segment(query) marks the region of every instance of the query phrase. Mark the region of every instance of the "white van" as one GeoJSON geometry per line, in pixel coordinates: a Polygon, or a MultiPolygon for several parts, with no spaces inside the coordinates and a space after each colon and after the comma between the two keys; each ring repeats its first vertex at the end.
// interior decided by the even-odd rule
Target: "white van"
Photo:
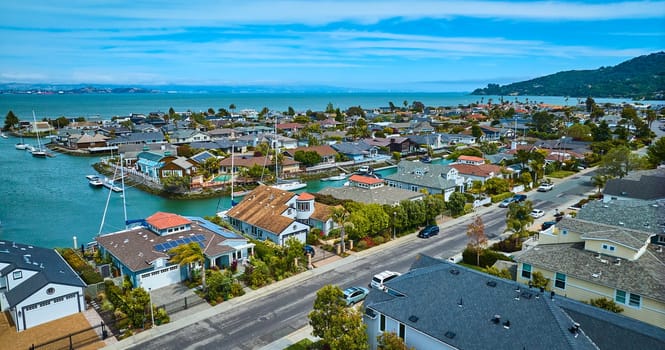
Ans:
{"type": "Polygon", "coordinates": [[[391,271],[384,271],[380,273],[375,275],[374,276],[370,284],[370,288],[375,288],[381,290],[385,290],[385,288],[384,283],[385,283],[390,280],[401,275],[400,273],[391,271]]]}

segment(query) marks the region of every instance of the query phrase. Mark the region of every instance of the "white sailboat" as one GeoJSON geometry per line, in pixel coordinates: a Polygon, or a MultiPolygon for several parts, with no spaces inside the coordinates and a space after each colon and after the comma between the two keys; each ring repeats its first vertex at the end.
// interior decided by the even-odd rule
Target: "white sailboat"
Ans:
{"type": "Polygon", "coordinates": [[[223,219],[227,219],[228,215],[227,215],[229,210],[234,206],[237,204],[234,199],[234,185],[235,179],[234,174],[235,176],[234,165],[234,149],[235,147],[232,143],[231,150],[231,190],[230,195],[231,199],[230,208],[228,209],[217,212],[217,216],[223,219]]]}
{"type": "Polygon", "coordinates": [[[294,180],[282,180],[279,178],[278,167],[278,163],[277,159],[279,147],[277,145],[278,140],[277,139],[277,131],[276,127],[277,123],[277,119],[275,122],[275,131],[274,129],[275,137],[274,143],[275,155],[275,180],[276,178],[275,184],[269,186],[274,188],[286,191],[292,191],[304,188],[308,185],[307,184],[296,179],[294,180]]]}
{"type": "Polygon", "coordinates": [[[15,149],[20,150],[26,150],[28,146],[28,145],[24,143],[23,137],[23,133],[21,130],[20,135],[20,142],[16,143],[15,145],[15,149]]]}
{"type": "Polygon", "coordinates": [[[32,156],[38,158],[45,158],[47,157],[47,153],[43,148],[41,144],[39,133],[39,128],[38,128],[36,123],[37,123],[35,114],[33,109],[33,118],[37,135],[37,140],[38,144],[37,148],[31,151],[32,156]]]}

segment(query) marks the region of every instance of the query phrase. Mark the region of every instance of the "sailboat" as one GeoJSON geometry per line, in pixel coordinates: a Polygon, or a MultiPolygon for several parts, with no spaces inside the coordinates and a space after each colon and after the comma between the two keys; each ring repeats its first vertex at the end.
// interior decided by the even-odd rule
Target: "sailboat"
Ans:
{"type": "Polygon", "coordinates": [[[231,198],[231,208],[224,210],[217,212],[217,216],[223,219],[227,218],[228,211],[234,206],[237,204],[234,199],[234,184],[235,180],[234,173],[234,150],[235,146],[233,144],[231,147],[231,190],[230,194],[231,198]]]}
{"type": "Polygon", "coordinates": [[[275,184],[269,186],[270,187],[286,191],[292,191],[304,188],[308,185],[307,184],[298,180],[290,180],[286,181],[284,180],[280,180],[278,170],[278,163],[277,159],[279,146],[278,148],[277,144],[278,140],[277,139],[277,128],[276,130],[277,121],[275,121],[275,138],[274,142],[275,142],[274,146],[275,150],[275,180],[276,178],[275,184]]]}
{"type": "Polygon", "coordinates": [[[15,145],[15,149],[20,150],[26,150],[26,149],[28,145],[24,143],[23,138],[23,134],[21,130],[20,135],[20,142],[16,143],[15,145]]]}
{"type": "Polygon", "coordinates": [[[35,117],[34,109],[33,112],[33,118],[37,135],[37,137],[38,147],[31,151],[32,156],[34,157],[41,158],[45,158],[47,157],[47,153],[43,148],[41,144],[39,133],[39,130],[37,126],[36,115],[35,117]]]}

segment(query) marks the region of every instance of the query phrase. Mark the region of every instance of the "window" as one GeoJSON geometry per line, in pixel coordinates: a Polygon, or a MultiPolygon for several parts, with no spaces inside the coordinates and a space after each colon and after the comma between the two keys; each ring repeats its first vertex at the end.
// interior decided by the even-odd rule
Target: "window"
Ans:
{"type": "Polygon", "coordinates": [[[22,277],[22,271],[14,271],[13,274],[13,278],[14,280],[21,279],[22,277]]]}
{"type": "Polygon", "coordinates": [[[635,307],[640,307],[641,302],[641,298],[640,295],[630,293],[629,301],[629,305],[635,307]]]}
{"type": "Polygon", "coordinates": [[[616,290],[615,297],[615,302],[622,304],[625,304],[626,302],[626,291],[616,290]]]}
{"type": "Polygon", "coordinates": [[[562,230],[562,235],[567,235],[568,231],[565,229],[562,230]]]}
{"type": "Polygon", "coordinates": [[[51,295],[55,293],[55,288],[51,287],[47,289],[46,293],[49,295],[51,295]]]}
{"type": "Polygon", "coordinates": [[[556,288],[565,289],[566,281],[566,275],[561,273],[556,273],[555,278],[555,286],[556,288]]]}
{"type": "Polygon", "coordinates": [[[399,325],[399,336],[403,341],[405,338],[405,325],[401,323],[399,325]]]}
{"type": "Polygon", "coordinates": [[[380,316],[380,331],[385,331],[385,322],[386,324],[385,316],[386,315],[382,314],[380,316]]]}
{"type": "Polygon", "coordinates": [[[522,266],[522,274],[521,274],[523,278],[530,279],[531,277],[531,265],[529,264],[524,263],[522,266]]]}
{"type": "Polygon", "coordinates": [[[611,245],[606,244],[602,244],[602,249],[604,250],[615,251],[616,247],[611,245]]]}

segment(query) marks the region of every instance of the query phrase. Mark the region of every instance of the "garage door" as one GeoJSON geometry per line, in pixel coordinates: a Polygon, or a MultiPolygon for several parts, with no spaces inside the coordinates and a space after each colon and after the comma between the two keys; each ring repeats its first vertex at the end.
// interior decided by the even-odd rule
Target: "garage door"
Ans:
{"type": "Polygon", "coordinates": [[[80,311],[78,302],[79,296],[77,293],[73,293],[66,296],[58,297],[22,308],[23,312],[23,321],[24,329],[26,329],[76,313],[80,311]]]}
{"type": "Polygon", "coordinates": [[[139,286],[147,290],[150,289],[157,289],[169,285],[181,282],[180,266],[174,265],[164,269],[142,274],[139,277],[139,286]]]}

